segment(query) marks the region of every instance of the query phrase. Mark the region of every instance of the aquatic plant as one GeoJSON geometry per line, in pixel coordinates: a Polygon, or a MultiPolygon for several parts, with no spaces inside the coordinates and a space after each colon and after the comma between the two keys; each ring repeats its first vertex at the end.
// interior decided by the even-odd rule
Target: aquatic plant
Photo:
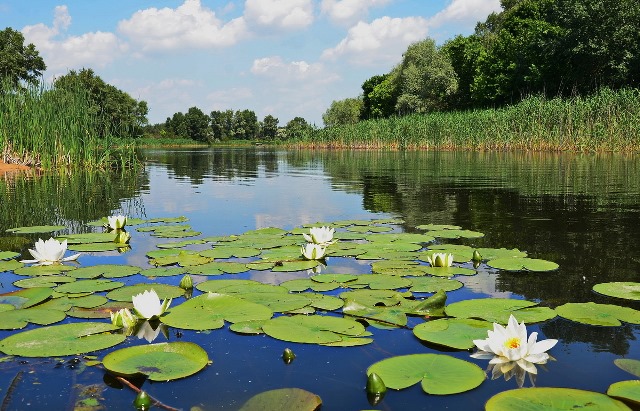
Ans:
{"type": "Polygon", "coordinates": [[[303,233],[304,238],[310,243],[326,246],[333,244],[336,241],[333,241],[333,236],[336,229],[324,226],[322,227],[310,227],[310,234],[303,233]]]}
{"type": "Polygon", "coordinates": [[[157,293],[154,289],[151,289],[135,295],[132,298],[134,309],[138,316],[144,319],[152,319],[161,316],[167,309],[171,303],[172,299],[170,298],[166,299],[161,303],[157,293]]]}
{"type": "Polygon", "coordinates": [[[29,253],[35,258],[32,260],[23,260],[20,262],[29,264],[34,263],[40,265],[49,265],[63,262],[76,260],[80,255],[79,253],[63,258],[67,248],[67,241],[65,240],[61,242],[51,237],[49,240],[44,241],[40,238],[35,244],[35,249],[28,249],[29,253]]]}
{"type": "Polygon", "coordinates": [[[301,247],[301,252],[304,257],[309,260],[319,260],[324,258],[326,252],[326,248],[321,245],[313,243],[308,243],[301,247]]]}
{"type": "Polygon", "coordinates": [[[115,216],[108,216],[107,218],[108,222],[106,225],[106,227],[112,230],[122,229],[126,226],[127,222],[127,217],[122,215],[119,215],[115,216]]]}
{"type": "Polygon", "coordinates": [[[450,253],[433,253],[432,255],[427,257],[429,264],[433,267],[451,267],[453,262],[453,255],[450,253]]]}

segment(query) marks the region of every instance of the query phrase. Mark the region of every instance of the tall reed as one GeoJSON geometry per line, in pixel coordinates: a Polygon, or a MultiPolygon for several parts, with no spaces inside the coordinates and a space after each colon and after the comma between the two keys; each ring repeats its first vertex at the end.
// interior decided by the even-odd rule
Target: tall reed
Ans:
{"type": "Polygon", "coordinates": [[[14,90],[5,84],[0,86],[0,146],[2,150],[2,161],[13,162],[45,168],[75,167],[90,168],[115,168],[130,167],[136,163],[134,147],[126,145],[114,148],[110,137],[98,138],[98,120],[84,91],[80,89],[71,92],[43,85],[29,86],[20,90],[14,90]]]}
{"type": "Polygon", "coordinates": [[[459,112],[442,112],[374,120],[362,121],[353,125],[327,128],[313,131],[302,138],[296,145],[311,147],[337,147],[415,149],[529,150],[536,151],[614,152],[631,152],[640,151],[640,89],[624,89],[615,91],[604,89],[592,96],[567,99],[546,99],[542,97],[530,97],[515,105],[498,109],[489,109],[459,112]]]}

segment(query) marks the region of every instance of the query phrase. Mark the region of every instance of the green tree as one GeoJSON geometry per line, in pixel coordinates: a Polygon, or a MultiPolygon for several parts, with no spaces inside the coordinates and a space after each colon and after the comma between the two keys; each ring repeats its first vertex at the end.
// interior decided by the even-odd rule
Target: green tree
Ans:
{"type": "Polygon", "coordinates": [[[24,45],[24,36],[20,32],[8,27],[0,32],[0,82],[7,82],[14,88],[18,88],[21,81],[33,84],[37,84],[42,75],[42,71],[46,70],[46,65],[33,44],[24,45]]]}
{"type": "Polygon", "coordinates": [[[195,141],[208,142],[210,137],[210,118],[201,110],[195,106],[190,108],[184,116],[184,120],[186,124],[187,136],[195,141]]]}
{"type": "Polygon", "coordinates": [[[166,130],[173,136],[179,138],[188,138],[188,133],[189,133],[187,124],[184,113],[178,112],[173,114],[172,118],[167,118],[165,125],[166,130]]]}
{"type": "Polygon", "coordinates": [[[333,101],[328,109],[322,116],[323,121],[326,127],[330,127],[348,124],[354,124],[359,121],[361,112],[363,107],[363,100],[360,98],[347,98],[343,100],[333,101]]]}
{"type": "Polygon", "coordinates": [[[397,79],[400,91],[396,105],[396,109],[400,114],[423,113],[447,108],[449,98],[457,91],[457,77],[447,54],[436,47],[435,42],[431,39],[426,39],[409,46],[403,56],[403,60],[397,69],[397,79]]]}
{"type": "Polygon", "coordinates": [[[260,138],[267,140],[273,140],[276,138],[278,131],[278,126],[279,120],[272,115],[268,115],[264,117],[264,118],[260,126],[260,138]]]}
{"type": "Polygon", "coordinates": [[[246,109],[241,111],[239,110],[234,113],[233,118],[233,138],[241,140],[250,140],[255,138],[258,134],[258,127],[259,125],[256,114],[251,110],[246,109]]]}
{"type": "Polygon", "coordinates": [[[303,117],[295,117],[287,123],[284,129],[284,138],[289,139],[299,139],[304,137],[313,131],[313,128],[303,117]]]}
{"type": "Polygon", "coordinates": [[[228,110],[224,111],[213,111],[210,113],[212,134],[213,139],[218,140],[227,140],[232,137],[233,125],[233,121],[234,115],[233,110],[228,110]]]}

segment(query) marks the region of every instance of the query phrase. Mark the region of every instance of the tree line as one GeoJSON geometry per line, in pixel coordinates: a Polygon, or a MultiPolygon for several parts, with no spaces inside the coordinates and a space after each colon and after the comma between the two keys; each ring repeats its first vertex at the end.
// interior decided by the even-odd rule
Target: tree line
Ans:
{"type": "Polygon", "coordinates": [[[403,55],[401,62],[388,73],[371,77],[362,84],[362,94],[358,97],[334,101],[322,117],[326,126],[354,123],[363,120],[418,113],[498,107],[517,103],[523,99],[533,95],[551,98],[591,95],[601,89],[636,88],[640,86],[640,3],[636,0],[501,0],[502,11],[489,15],[485,21],[477,24],[474,33],[468,36],[459,35],[438,47],[433,40],[429,38],[409,46],[403,55]]]}

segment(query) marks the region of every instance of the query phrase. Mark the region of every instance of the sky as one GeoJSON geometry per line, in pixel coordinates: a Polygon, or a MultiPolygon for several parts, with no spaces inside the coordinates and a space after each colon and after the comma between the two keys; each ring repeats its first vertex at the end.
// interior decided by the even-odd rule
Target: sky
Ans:
{"type": "Polygon", "coordinates": [[[148,102],[150,124],[161,123],[177,112],[187,112],[190,107],[197,107],[207,114],[214,110],[253,110],[260,121],[268,114],[278,117],[281,127],[297,115],[319,127],[323,126],[322,117],[333,101],[360,95],[362,83],[372,76],[387,73],[401,61],[403,53],[410,44],[430,37],[439,45],[459,34],[470,35],[478,21],[484,21],[490,13],[500,11],[500,0],[250,0],[238,1],[192,0],[0,0],[0,30],[10,27],[23,33],[26,44],[33,43],[48,67],[43,76],[48,83],[71,70],[90,68],[106,82],[126,92],[134,98],[148,102]]]}

